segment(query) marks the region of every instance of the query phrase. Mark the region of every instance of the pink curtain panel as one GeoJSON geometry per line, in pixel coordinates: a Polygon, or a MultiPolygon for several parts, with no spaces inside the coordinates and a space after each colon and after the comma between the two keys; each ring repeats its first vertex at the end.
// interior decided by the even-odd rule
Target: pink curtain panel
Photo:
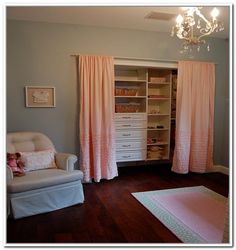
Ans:
{"type": "Polygon", "coordinates": [[[79,58],[78,68],[79,72],[80,96],[80,167],[84,174],[84,182],[90,182],[93,178],[97,183],[102,179],[111,179],[118,175],[117,169],[115,149],[115,137],[114,114],[115,107],[114,98],[114,66],[113,57],[105,56],[95,56],[81,55],[79,58]]]}
{"type": "Polygon", "coordinates": [[[180,61],[178,64],[178,79],[177,90],[176,113],[176,142],[173,161],[172,170],[178,173],[188,173],[189,171],[202,173],[210,170],[213,166],[213,139],[214,105],[215,83],[215,65],[212,63],[188,61],[180,61]]]}

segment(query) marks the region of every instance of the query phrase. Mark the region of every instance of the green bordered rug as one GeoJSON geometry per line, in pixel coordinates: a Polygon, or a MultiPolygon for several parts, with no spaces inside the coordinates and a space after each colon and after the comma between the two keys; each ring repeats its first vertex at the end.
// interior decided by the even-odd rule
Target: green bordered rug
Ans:
{"type": "Polygon", "coordinates": [[[204,243],[217,244],[222,242],[225,225],[226,211],[227,198],[203,186],[196,186],[194,187],[190,187],[171,189],[153,191],[132,193],[133,196],[158,219],[184,243],[204,243]]]}

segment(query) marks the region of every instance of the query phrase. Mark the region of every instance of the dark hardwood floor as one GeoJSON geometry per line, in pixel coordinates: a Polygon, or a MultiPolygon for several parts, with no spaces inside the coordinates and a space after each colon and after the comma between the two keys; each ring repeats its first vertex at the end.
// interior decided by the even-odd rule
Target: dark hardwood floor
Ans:
{"type": "Polygon", "coordinates": [[[7,221],[7,243],[113,243],[178,243],[181,241],[174,235],[131,195],[132,192],[136,192],[156,190],[192,186],[203,185],[212,190],[227,197],[229,189],[229,176],[219,173],[200,174],[192,173],[185,175],[176,174],[170,171],[170,165],[162,165],[119,168],[119,177],[109,181],[104,180],[99,183],[84,184],[85,203],[67,208],[48,213],[42,214],[16,220],[9,218],[7,221]]]}

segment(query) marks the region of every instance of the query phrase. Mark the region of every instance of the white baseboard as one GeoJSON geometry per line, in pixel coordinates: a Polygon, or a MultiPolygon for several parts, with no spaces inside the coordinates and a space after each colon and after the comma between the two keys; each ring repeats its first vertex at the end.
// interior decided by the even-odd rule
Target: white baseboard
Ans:
{"type": "Polygon", "coordinates": [[[225,174],[225,175],[229,175],[229,168],[222,165],[214,165],[212,171],[210,172],[219,172],[225,174]]]}

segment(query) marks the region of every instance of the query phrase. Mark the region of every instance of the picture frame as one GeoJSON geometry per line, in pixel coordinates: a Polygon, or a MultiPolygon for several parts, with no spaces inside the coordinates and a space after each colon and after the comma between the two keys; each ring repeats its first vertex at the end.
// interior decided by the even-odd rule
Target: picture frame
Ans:
{"type": "Polygon", "coordinates": [[[49,86],[25,86],[25,103],[26,107],[42,108],[43,107],[48,108],[52,107],[50,108],[56,107],[56,100],[55,87],[49,86]]]}

